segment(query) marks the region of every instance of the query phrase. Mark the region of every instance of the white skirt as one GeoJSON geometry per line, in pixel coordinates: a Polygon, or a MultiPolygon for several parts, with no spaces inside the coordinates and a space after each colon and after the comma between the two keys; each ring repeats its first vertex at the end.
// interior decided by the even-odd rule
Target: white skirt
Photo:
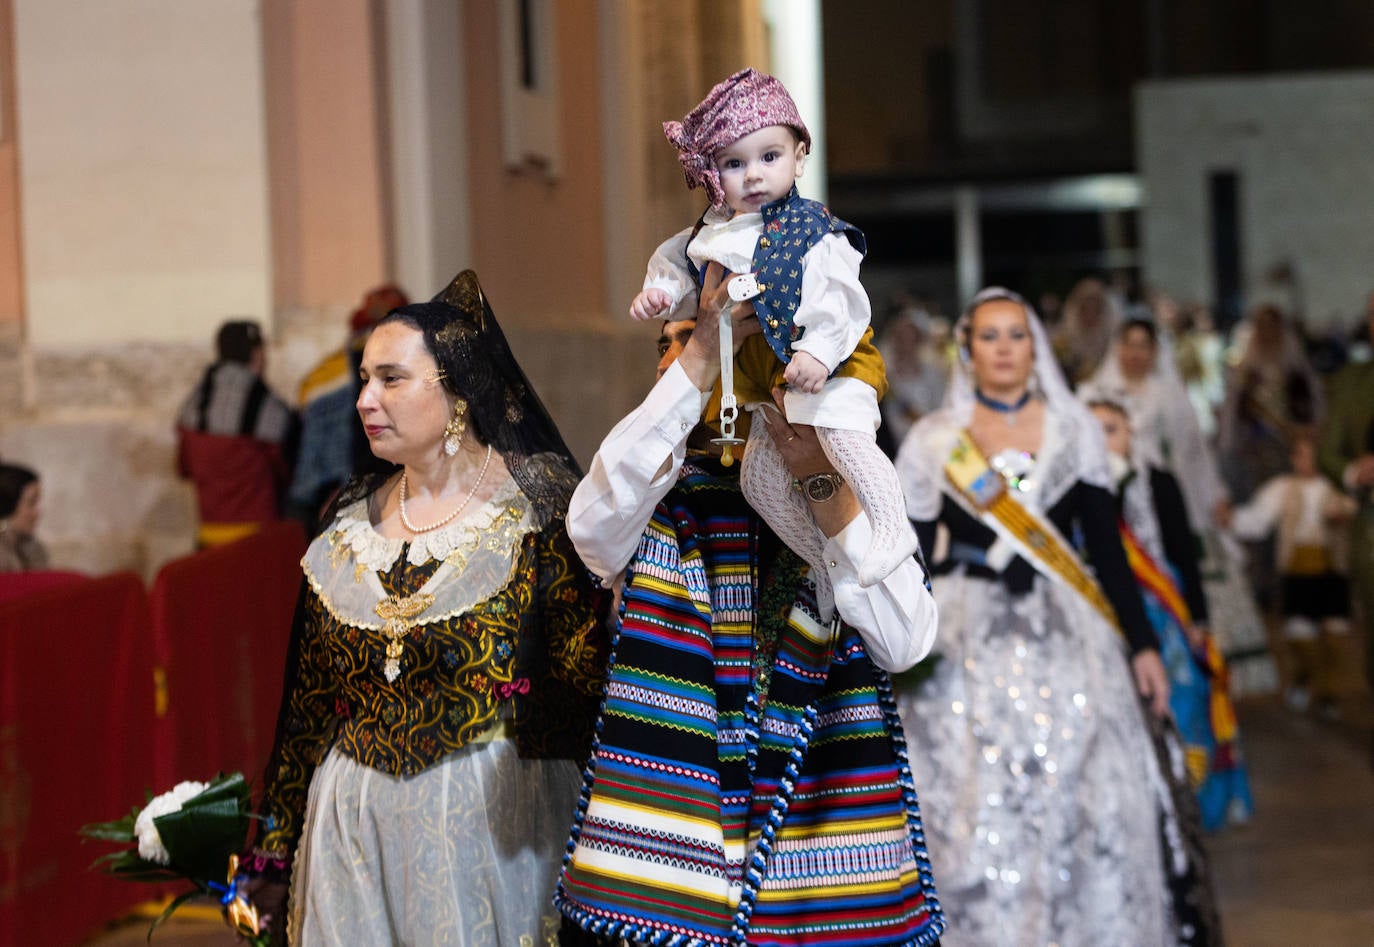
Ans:
{"type": "Polygon", "coordinates": [[[371,769],[339,752],[331,751],[312,779],[305,825],[292,876],[288,941],[297,947],[368,947],[386,945],[478,945],[498,947],[557,944],[559,916],[551,901],[580,787],[580,768],[569,760],[521,760],[512,740],[499,739],[470,745],[417,775],[401,778],[371,769]]]}
{"type": "Polygon", "coordinates": [[[1169,907],[1159,833],[1161,779],[1120,638],[1080,599],[1037,576],[1031,593],[1014,598],[1002,584],[956,573],[935,578],[934,591],[940,613],[939,660],[930,679],[897,692],[938,890],[950,926],[941,941],[950,947],[1157,945],[1168,943],[1169,907]]]}

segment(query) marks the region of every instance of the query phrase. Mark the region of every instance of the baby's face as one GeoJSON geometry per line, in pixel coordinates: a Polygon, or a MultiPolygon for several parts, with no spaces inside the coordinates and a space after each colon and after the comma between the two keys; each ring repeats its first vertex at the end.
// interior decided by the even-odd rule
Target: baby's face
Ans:
{"type": "Polygon", "coordinates": [[[763,128],[739,139],[719,151],[714,158],[727,205],[737,213],[758,212],[764,205],[781,199],[787,195],[801,171],[805,156],[805,146],[788,126],[776,125],[763,128]]]}

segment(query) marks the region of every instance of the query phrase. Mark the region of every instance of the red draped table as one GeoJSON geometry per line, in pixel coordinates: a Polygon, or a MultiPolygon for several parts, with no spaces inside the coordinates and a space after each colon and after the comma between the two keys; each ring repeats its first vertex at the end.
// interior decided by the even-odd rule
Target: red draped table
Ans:
{"type": "Polygon", "coordinates": [[[154,645],[160,677],[156,774],[167,787],[183,779],[206,780],[218,772],[242,771],[250,780],[259,777],[272,745],[292,619],[301,582],[300,560],[306,546],[303,531],[294,521],[270,524],[254,535],[228,545],[212,548],[170,563],[156,577],[151,594],[154,645]]]}
{"type": "Polygon", "coordinates": [[[93,580],[76,580],[0,602],[0,945],[74,945],[149,894],[142,886],[123,884],[87,870],[92,860],[110,849],[100,844],[83,844],[76,831],[84,823],[119,817],[140,801],[153,781],[153,665],[146,591],[137,575],[124,574],[93,580]]]}

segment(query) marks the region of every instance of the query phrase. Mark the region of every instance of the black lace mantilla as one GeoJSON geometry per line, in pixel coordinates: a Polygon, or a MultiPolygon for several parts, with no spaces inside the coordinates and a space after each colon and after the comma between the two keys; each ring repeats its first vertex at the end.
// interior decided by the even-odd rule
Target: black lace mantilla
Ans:
{"type": "MultiPolygon", "coordinates": [[[[432,301],[401,307],[386,317],[417,325],[443,374],[442,384],[449,392],[468,402],[470,428],[480,441],[491,445],[505,462],[515,482],[531,503],[539,527],[566,513],[567,503],[582,474],[548,413],[517,362],[472,269],[462,271],[432,301]]],[[[381,463],[376,468],[352,479],[339,494],[336,510],[372,493],[399,468],[381,463]]]]}

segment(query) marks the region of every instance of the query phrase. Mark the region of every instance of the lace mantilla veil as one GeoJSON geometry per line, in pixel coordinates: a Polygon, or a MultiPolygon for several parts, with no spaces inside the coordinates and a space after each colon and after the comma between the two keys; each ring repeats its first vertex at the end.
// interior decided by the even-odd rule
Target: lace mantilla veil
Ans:
{"type": "Polygon", "coordinates": [[[1032,307],[1017,293],[1001,287],[987,287],[974,296],[955,325],[961,356],[951,373],[942,408],[917,422],[903,444],[896,461],[911,518],[922,522],[938,518],[945,483],[944,466],[961,430],[970,423],[975,402],[974,383],[967,355],[968,337],[972,313],[983,304],[1004,299],[1023,307],[1032,336],[1034,349],[1031,388],[1044,402],[1046,411],[1044,447],[1037,459],[1037,476],[1040,483],[1040,508],[1049,509],[1077,480],[1109,490],[1113,487],[1104,439],[1098,422],[1071,391],[1059,367],[1046,330],[1032,307]]]}
{"type": "MultiPolygon", "coordinates": [[[[442,384],[449,392],[464,399],[469,407],[469,424],[483,443],[489,443],[505,462],[515,482],[531,504],[536,525],[540,528],[566,513],[568,501],[582,474],[551,418],[516,360],[472,269],[462,271],[432,301],[401,307],[388,316],[418,325],[443,374],[442,384]]],[[[400,468],[379,461],[374,468],[352,478],[344,488],[322,524],[328,525],[339,510],[372,493],[400,468]]]]}

